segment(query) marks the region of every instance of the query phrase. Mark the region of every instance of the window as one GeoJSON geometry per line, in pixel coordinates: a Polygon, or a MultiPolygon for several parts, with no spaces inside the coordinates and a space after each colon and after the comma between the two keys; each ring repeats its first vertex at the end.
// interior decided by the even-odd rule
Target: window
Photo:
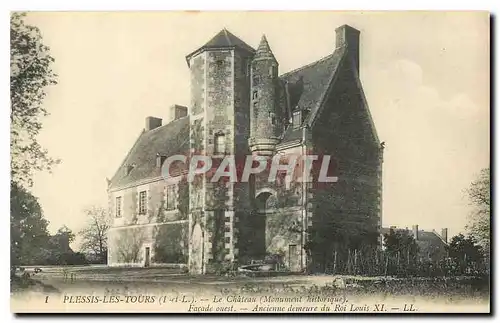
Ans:
{"type": "Polygon", "coordinates": [[[217,154],[221,154],[225,153],[225,135],[222,133],[218,133],[215,137],[215,145],[214,152],[217,154]]]}
{"type": "Polygon", "coordinates": [[[168,187],[167,185],[166,198],[166,208],[167,210],[171,210],[175,209],[175,185],[169,185],[168,187]]]}
{"type": "Polygon", "coordinates": [[[258,91],[253,91],[252,98],[254,100],[258,98],[258,91]]]}
{"type": "Polygon", "coordinates": [[[146,204],[147,200],[146,202],[147,192],[145,191],[141,191],[139,194],[139,214],[146,214],[146,209],[147,211],[146,204]]]}
{"type": "Polygon", "coordinates": [[[116,197],[116,218],[118,218],[122,217],[122,197],[116,197]]]}
{"type": "Polygon", "coordinates": [[[256,101],[254,102],[253,103],[253,108],[257,108],[258,102],[256,101]]]}
{"type": "Polygon", "coordinates": [[[274,125],[276,124],[276,120],[275,113],[271,112],[269,112],[269,117],[271,120],[271,124],[274,125]]]}
{"type": "Polygon", "coordinates": [[[260,79],[259,75],[253,75],[253,83],[252,81],[253,85],[254,86],[255,86],[259,85],[260,81],[260,79]]]}
{"type": "Polygon", "coordinates": [[[231,238],[230,237],[226,237],[225,239],[225,243],[230,243],[231,242],[231,238]]]}
{"type": "Polygon", "coordinates": [[[275,72],[275,66],[271,65],[273,66],[270,66],[269,70],[269,74],[270,76],[274,76],[275,72]]]}
{"type": "Polygon", "coordinates": [[[231,230],[230,226],[226,226],[225,228],[225,232],[230,232],[231,230]]]}
{"type": "Polygon", "coordinates": [[[293,115],[293,127],[296,128],[300,127],[301,123],[301,112],[299,111],[295,111],[293,115]]]}

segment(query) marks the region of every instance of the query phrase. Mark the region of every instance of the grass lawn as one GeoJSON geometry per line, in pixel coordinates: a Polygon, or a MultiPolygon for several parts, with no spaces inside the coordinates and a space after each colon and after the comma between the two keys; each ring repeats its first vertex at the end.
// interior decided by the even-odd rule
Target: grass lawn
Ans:
{"type": "MultiPolygon", "coordinates": [[[[279,287],[290,290],[325,289],[328,285],[340,290],[348,290],[355,293],[365,293],[369,294],[380,293],[418,295],[426,295],[453,294],[474,297],[489,294],[488,281],[468,278],[426,279],[421,278],[409,279],[395,279],[380,277],[341,276],[321,275],[292,275],[273,277],[250,277],[242,276],[230,277],[210,275],[191,276],[178,269],[156,267],[144,268],[125,268],[96,265],[96,266],[63,266],[42,267],[42,272],[32,275],[33,281],[46,285],[45,290],[51,289],[47,286],[54,286],[53,292],[93,288],[91,289],[122,288],[126,286],[132,286],[136,288],[165,289],[202,290],[240,289],[250,292],[268,287],[279,287]]],[[[25,271],[32,272],[33,268],[27,268],[25,271]]],[[[23,286],[29,288],[32,286],[23,286]]]]}
{"type": "MultiPolygon", "coordinates": [[[[434,279],[414,278],[400,279],[381,277],[342,276],[322,275],[292,275],[273,277],[248,277],[242,276],[230,277],[209,275],[199,276],[191,276],[178,269],[158,268],[125,268],[98,266],[73,266],[69,267],[42,267],[42,272],[33,275],[28,282],[20,285],[18,281],[12,284],[12,298],[22,305],[28,297],[37,298],[41,303],[48,294],[57,299],[62,299],[67,295],[176,295],[187,295],[206,296],[207,300],[215,295],[251,295],[294,296],[301,295],[305,297],[326,296],[341,296],[352,301],[366,299],[383,301],[394,300],[398,305],[402,302],[413,302],[418,299],[432,305],[437,302],[453,304],[460,309],[461,304],[480,304],[481,308],[487,308],[489,300],[489,281],[484,279],[458,278],[442,278],[434,279]]],[[[144,310],[138,305],[138,309],[144,310]]],[[[28,268],[28,272],[33,270],[28,268]]]]}

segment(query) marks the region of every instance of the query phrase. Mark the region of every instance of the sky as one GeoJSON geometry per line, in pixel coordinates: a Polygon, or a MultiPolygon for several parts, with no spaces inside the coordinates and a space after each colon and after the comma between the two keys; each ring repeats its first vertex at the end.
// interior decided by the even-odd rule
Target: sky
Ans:
{"type": "Polygon", "coordinates": [[[84,208],[93,205],[107,206],[106,177],[111,178],[143,128],[146,116],[157,116],[169,121],[169,107],[174,104],[190,105],[190,74],[184,57],[225,28],[255,48],[264,33],[280,65],[281,74],[331,54],[335,48],[335,28],[346,23],[361,31],[360,48],[360,77],[380,140],[386,142],[383,169],[383,226],[411,227],[416,224],[427,230],[449,228],[449,236],[463,231],[470,211],[465,190],[482,168],[489,166],[490,155],[489,48],[489,17],[486,13],[418,12],[192,12],[95,13],[59,12],[31,13],[27,20],[41,29],[44,41],[51,49],[59,84],[48,89],[45,105],[51,116],[44,118],[39,140],[53,157],[63,159],[51,174],[41,173],[35,177],[34,194],[40,201],[52,233],[64,224],[76,232],[85,225],[84,208]]]}

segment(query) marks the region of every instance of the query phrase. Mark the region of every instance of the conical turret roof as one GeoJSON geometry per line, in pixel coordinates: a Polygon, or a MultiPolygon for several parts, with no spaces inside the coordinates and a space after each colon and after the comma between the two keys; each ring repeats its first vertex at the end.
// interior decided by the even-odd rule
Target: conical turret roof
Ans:
{"type": "Polygon", "coordinates": [[[262,37],[256,53],[254,59],[271,59],[276,61],[276,59],[269,45],[265,35],[262,36],[262,37]]]}

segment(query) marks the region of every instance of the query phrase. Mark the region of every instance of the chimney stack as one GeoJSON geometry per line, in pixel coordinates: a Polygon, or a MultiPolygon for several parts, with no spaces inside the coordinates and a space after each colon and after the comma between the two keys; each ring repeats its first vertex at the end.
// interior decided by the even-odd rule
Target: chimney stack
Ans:
{"type": "Polygon", "coordinates": [[[360,31],[350,26],[346,25],[342,25],[336,29],[336,48],[345,47],[347,48],[348,55],[352,60],[359,75],[359,45],[360,31]]]}
{"type": "Polygon", "coordinates": [[[162,120],[163,119],[150,116],[148,116],[145,121],[145,130],[148,131],[152,130],[161,126],[162,126],[162,120]]]}
{"type": "Polygon", "coordinates": [[[186,116],[187,116],[188,112],[188,108],[184,106],[178,105],[172,105],[170,109],[171,120],[174,121],[186,116]]]}
{"type": "Polygon", "coordinates": [[[447,239],[448,235],[448,230],[447,228],[443,228],[441,231],[441,236],[443,240],[447,243],[448,243],[447,239]]]}
{"type": "Polygon", "coordinates": [[[418,229],[419,231],[418,225],[414,225],[412,226],[413,236],[416,241],[418,240],[418,229]]]}

